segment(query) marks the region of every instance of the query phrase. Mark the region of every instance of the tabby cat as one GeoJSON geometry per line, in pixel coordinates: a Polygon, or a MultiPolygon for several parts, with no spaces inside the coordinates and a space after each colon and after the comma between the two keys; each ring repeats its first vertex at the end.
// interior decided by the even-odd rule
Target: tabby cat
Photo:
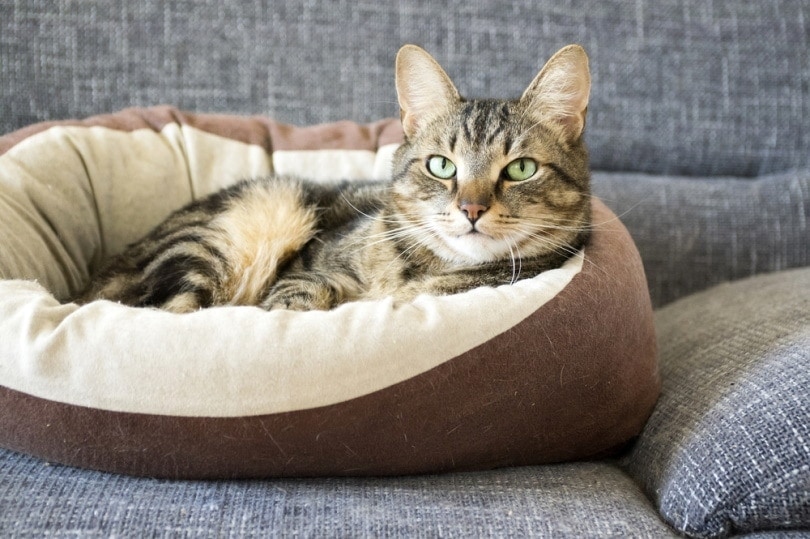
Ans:
{"type": "Polygon", "coordinates": [[[590,225],[589,169],[582,135],[590,88],[587,56],[582,48],[573,44],[555,53],[518,100],[469,100],[461,97],[446,73],[425,50],[408,44],[399,51],[396,61],[396,85],[405,140],[394,156],[392,182],[344,182],[325,185],[286,177],[269,177],[244,181],[193,203],[176,212],[144,238],[110,261],[97,275],[79,302],[105,298],[136,306],[152,306],[180,313],[217,305],[258,305],[266,309],[328,310],[344,302],[390,296],[402,303],[422,294],[450,294],[485,285],[498,286],[559,266],[588,240],[590,225]]]}

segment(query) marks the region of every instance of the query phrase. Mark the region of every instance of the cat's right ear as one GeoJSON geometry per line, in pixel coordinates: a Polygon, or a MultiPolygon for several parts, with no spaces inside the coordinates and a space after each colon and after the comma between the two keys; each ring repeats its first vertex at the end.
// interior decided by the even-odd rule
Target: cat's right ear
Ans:
{"type": "Polygon", "coordinates": [[[452,104],[460,100],[459,94],[449,77],[432,56],[416,45],[405,45],[399,51],[396,58],[396,86],[401,113],[402,124],[406,137],[411,137],[435,117],[447,111],[452,104]]]}

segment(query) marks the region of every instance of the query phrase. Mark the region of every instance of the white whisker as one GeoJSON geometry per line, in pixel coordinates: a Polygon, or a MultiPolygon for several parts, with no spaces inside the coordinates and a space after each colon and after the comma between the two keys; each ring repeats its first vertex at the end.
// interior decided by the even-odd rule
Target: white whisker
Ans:
{"type": "MultiPolygon", "coordinates": [[[[555,252],[565,253],[572,257],[580,251],[562,240],[554,240],[550,237],[533,233],[529,230],[523,230],[524,233],[533,240],[548,247],[555,252]]],[[[587,255],[584,260],[594,268],[607,275],[607,272],[597,264],[594,263],[587,255]]]]}

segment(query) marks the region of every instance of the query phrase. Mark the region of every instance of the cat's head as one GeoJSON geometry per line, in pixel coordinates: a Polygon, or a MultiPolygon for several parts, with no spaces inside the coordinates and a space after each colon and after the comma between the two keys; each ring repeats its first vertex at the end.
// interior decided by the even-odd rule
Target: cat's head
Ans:
{"type": "Polygon", "coordinates": [[[462,264],[477,264],[518,257],[527,258],[568,250],[590,225],[589,159],[582,138],[590,88],[587,54],[576,44],[561,49],[549,60],[518,100],[468,100],[461,97],[447,74],[427,52],[414,45],[405,45],[398,53],[396,64],[396,85],[406,140],[394,157],[393,202],[408,222],[410,237],[446,260],[462,264]]]}

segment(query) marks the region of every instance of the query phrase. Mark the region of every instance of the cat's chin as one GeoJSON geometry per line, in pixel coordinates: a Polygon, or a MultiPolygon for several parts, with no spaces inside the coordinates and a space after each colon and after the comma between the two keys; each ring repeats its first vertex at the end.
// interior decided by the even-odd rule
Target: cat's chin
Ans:
{"type": "Polygon", "coordinates": [[[436,245],[432,246],[433,251],[440,257],[449,262],[459,264],[481,264],[511,258],[512,255],[506,242],[479,232],[472,232],[459,236],[450,236],[442,235],[441,241],[437,241],[436,245]]]}

